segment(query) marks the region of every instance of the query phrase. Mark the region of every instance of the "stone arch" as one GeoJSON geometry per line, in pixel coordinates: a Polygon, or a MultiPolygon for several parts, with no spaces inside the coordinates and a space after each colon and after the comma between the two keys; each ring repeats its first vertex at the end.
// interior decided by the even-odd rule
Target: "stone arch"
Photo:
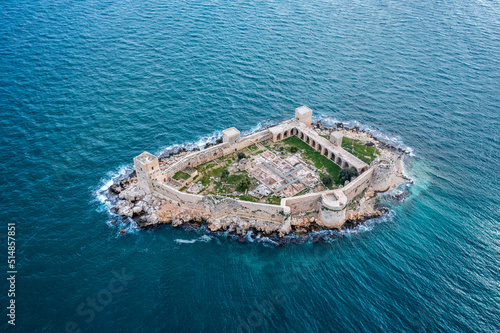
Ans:
{"type": "Polygon", "coordinates": [[[277,141],[280,141],[282,136],[281,137],[281,133],[280,132],[277,136],[277,141]]]}
{"type": "Polygon", "coordinates": [[[283,137],[283,138],[287,138],[289,136],[289,132],[287,131],[285,131],[283,137]]]}

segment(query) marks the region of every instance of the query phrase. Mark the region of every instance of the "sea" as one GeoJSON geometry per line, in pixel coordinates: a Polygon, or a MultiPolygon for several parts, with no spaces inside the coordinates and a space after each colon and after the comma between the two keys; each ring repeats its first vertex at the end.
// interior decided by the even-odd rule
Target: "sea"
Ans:
{"type": "Polygon", "coordinates": [[[500,3],[496,0],[261,0],[139,1],[117,0],[5,0],[0,2],[0,152],[1,238],[0,332],[500,332],[500,3]],[[244,243],[225,234],[213,235],[202,229],[174,229],[169,226],[144,231],[116,220],[102,191],[130,170],[133,158],[144,151],[159,154],[185,147],[196,148],[215,141],[223,129],[234,126],[246,134],[293,117],[295,108],[304,104],[314,110],[315,121],[353,123],[408,151],[407,173],[414,181],[403,201],[384,200],[391,213],[340,233],[281,244],[262,238],[248,237],[244,243]]]}

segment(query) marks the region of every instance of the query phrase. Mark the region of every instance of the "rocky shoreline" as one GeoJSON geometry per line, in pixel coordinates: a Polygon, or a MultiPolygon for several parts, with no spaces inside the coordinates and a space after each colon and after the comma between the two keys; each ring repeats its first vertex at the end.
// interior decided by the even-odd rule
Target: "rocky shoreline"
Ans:
{"type": "MultiPolygon", "coordinates": [[[[127,176],[111,185],[108,189],[106,195],[112,204],[111,212],[120,216],[124,225],[134,221],[139,228],[144,229],[155,228],[162,225],[169,225],[190,230],[200,228],[204,228],[213,233],[223,233],[243,241],[248,234],[254,237],[269,237],[277,242],[282,238],[275,226],[271,223],[262,222],[253,220],[251,224],[246,222],[243,218],[228,217],[216,222],[208,220],[198,212],[184,209],[168,199],[157,193],[146,193],[137,186],[137,176],[135,170],[127,176]]],[[[343,229],[352,229],[369,220],[380,217],[389,212],[387,208],[377,206],[377,193],[369,190],[354,204],[358,205],[348,211],[346,221],[342,227],[332,231],[339,232],[343,229]]],[[[404,149],[394,147],[379,140],[370,133],[360,130],[359,127],[347,128],[338,123],[336,130],[340,131],[346,136],[376,145],[379,149],[389,151],[394,154],[403,155],[408,154],[404,149]]],[[[305,236],[327,230],[316,224],[315,216],[291,216],[291,236],[305,236]]],[[[184,147],[175,152],[160,156],[160,168],[165,168],[176,162],[190,152],[184,147]]],[[[411,183],[411,179],[406,178],[401,169],[398,178],[392,186],[392,188],[404,182],[411,183]]],[[[320,120],[314,129],[320,134],[328,134],[333,128],[322,128],[320,120]]],[[[408,191],[392,195],[395,201],[402,201],[406,195],[408,191]]],[[[126,233],[128,229],[122,228],[119,233],[126,233]]],[[[212,143],[207,143],[205,148],[211,147],[212,143]]],[[[117,224],[115,219],[111,224],[117,224]]]]}

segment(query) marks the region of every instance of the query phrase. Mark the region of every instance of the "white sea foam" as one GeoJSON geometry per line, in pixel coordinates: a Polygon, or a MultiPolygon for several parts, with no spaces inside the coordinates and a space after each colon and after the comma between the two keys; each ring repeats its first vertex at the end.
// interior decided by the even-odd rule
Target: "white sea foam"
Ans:
{"type": "Polygon", "coordinates": [[[175,239],[175,242],[179,244],[192,244],[198,242],[208,242],[212,241],[213,237],[209,235],[203,235],[196,239],[185,240],[187,239],[175,239]]]}
{"type": "MultiPolygon", "coordinates": [[[[314,122],[321,120],[323,127],[335,127],[339,123],[348,128],[359,127],[359,129],[369,133],[380,141],[401,149],[408,153],[410,156],[414,156],[414,152],[412,148],[406,145],[399,136],[384,132],[363,124],[355,120],[349,121],[342,121],[330,116],[321,115],[313,117],[314,122]]],[[[115,170],[110,172],[101,180],[99,188],[95,192],[96,199],[101,204],[98,210],[103,211],[109,211],[112,205],[112,202],[107,195],[107,191],[112,184],[117,183],[128,175],[133,171],[133,164],[127,164],[119,167],[115,170]]],[[[196,149],[204,150],[206,143],[215,144],[217,139],[221,137],[221,131],[216,131],[197,140],[179,144],[174,144],[166,147],[157,152],[155,156],[166,156],[177,153],[183,148],[189,151],[196,149]]],[[[369,220],[359,225],[352,229],[344,229],[339,233],[346,235],[370,231],[373,229],[375,224],[383,222],[387,215],[376,219],[369,220]]],[[[284,120],[266,120],[247,130],[241,132],[241,136],[247,136],[258,132],[281,123],[284,120]]],[[[256,241],[276,245],[277,243],[266,237],[251,238],[252,233],[251,231],[244,237],[247,241],[252,242],[256,241]]],[[[198,241],[209,242],[212,238],[206,234],[197,239],[191,240],[176,239],[175,241],[180,244],[185,243],[194,243],[198,241]]],[[[127,232],[136,232],[140,229],[135,223],[131,223],[127,228],[127,232]]]]}
{"type": "Polygon", "coordinates": [[[356,120],[344,121],[339,120],[331,116],[322,115],[313,117],[313,122],[321,121],[322,126],[327,127],[335,127],[340,124],[347,128],[352,128],[357,127],[361,130],[365,132],[369,133],[378,140],[387,144],[403,150],[411,156],[415,155],[414,149],[406,145],[403,141],[400,136],[393,134],[381,131],[367,125],[363,124],[356,120]]]}
{"type": "Polygon", "coordinates": [[[175,242],[179,244],[191,244],[196,242],[198,240],[194,239],[192,240],[180,239],[175,239],[175,242]]]}

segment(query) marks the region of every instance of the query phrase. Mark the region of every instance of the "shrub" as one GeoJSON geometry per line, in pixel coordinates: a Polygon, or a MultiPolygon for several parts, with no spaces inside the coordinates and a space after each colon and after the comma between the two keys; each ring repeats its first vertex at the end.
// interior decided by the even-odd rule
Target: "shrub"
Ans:
{"type": "Polygon", "coordinates": [[[241,152],[240,151],[237,155],[239,161],[240,160],[246,157],[245,153],[241,152]]]}
{"type": "Polygon", "coordinates": [[[299,149],[295,146],[293,146],[290,148],[290,152],[292,153],[296,153],[298,150],[299,149]]]}
{"type": "Polygon", "coordinates": [[[229,171],[227,169],[223,169],[221,173],[221,177],[220,175],[221,180],[227,180],[229,176],[229,171]]]}
{"type": "Polygon", "coordinates": [[[321,180],[325,186],[330,187],[333,183],[333,178],[329,175],[325,175],[321,177],[321,180]]]}
{"type": "Polygon", "coordinates": [[[245,175],[239,182],[237,188],[238,191],[242,192],[246,191],[250,187],[251,181],[249,177],[245,175]]]}
{"type": "Polygon", "coordinates": [[[349,181],[353,178],[358,176],[358,173],[356,169],[352,168],[345,168],[341,170],[339,174],[339,181],[340,179],[341,183],[345,183],[345,181],[349,181]]]}

